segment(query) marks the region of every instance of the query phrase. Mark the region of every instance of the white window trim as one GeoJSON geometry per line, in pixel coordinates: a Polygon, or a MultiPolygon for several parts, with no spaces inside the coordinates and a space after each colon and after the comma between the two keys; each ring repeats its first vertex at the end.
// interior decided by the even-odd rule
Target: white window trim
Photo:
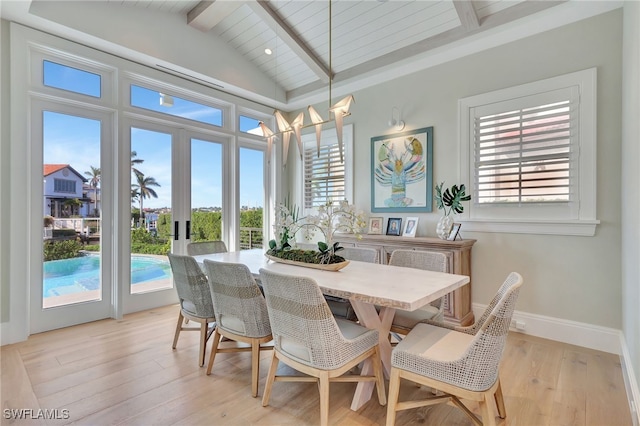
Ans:
{"type": "MultiPolygon", "coordinates": [[[[345,199],[351,204],[353,204],[353,124],[349,124],[343,126],[343,152],[345,167],[345,199]]],[[[305,208],[304,199],[305,201],[304,168],[304,161],[301,161],[300,174],[300,182],[302,182],[299,201],[302,207],[303,215],[314,213],[315,209],[305,208]]],[[[328,128],[322,130],[321,137],[321,145],[331,144],[337,141],[336,128],[328,128]]],[[[316,135],[314,131],[313,133],[307,133],[302,135],[302,140],[303,150],[310,148],[315,148],[317,145],[316,135]]]]}
{"type": "Polygon", "coordinates": [[[505,213],[514,213],[511,217],[486,214],[471,201],[457,220],[463,223],[465,231],[560,235],[595,236],[596,225],[600,223],[596,218],[596,148],[597,126],[596,99],[597,71],[595,67],[585,70],[466,98],[459,100],[460,152],[460,183],[470,183],[474,172],[473,155],[473,131],[471,111],[473,107],[494,102],[498,102],[570,86],[579,86],[580,94],[579,119],[579,155],[578,164],[579,208],[576,217],[540,217],[536,212],[537,206],[516,207],[503,207],[505,213]],[[529,216],[516,217],[523,212],[529,213],[529,216]]]}

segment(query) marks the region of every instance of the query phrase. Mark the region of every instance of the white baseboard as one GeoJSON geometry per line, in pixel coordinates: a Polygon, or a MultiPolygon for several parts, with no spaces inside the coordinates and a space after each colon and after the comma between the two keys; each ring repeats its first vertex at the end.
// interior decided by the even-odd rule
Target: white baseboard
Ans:
{"type": "MultiPolygon", "coordinates": [[[[524,329],[518,329],[512,328],[512,330],[526,334],[583,347],[610,353],[621,355],[621,332],[620,330],[567,320],[522,312],[515,311],[513,315],[513,320],[522,322],[524,325],[524,329]]],[[[474,315],[478,318],[484,311],[487,306],[473,303],[473,307],[474,315]]]]}
{"type": "Polygon", "coordinates": [[[621,359],[623,375],[625,386],[629,400],[630,408],[633,424],[635,426],[640,426],[640,389],[636,380],[629,352],[624,337],[621,332],[620,339],[622,351],[621,359]]]}

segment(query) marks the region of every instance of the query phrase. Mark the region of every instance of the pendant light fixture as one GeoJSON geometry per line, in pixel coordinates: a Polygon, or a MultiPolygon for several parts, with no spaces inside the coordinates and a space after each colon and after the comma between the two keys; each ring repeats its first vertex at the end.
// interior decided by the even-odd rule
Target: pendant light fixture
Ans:
{"type": "Polygon", "coordinates": [[[328,1],[329,18],[329,61],[328,65],[329,71],[329,86],[328,84],[329,98],[328,119],[324,120],[320,114],[311,106],[307,107],[311,122],[312,123],[304,126],[304,113],[302,112],[290,123],[286,120],[281,111],[275,109],[274,114],[278,128],[278,132],[274,132],[263,122],[258,123],[267,141],[267,156],[270,162],[272,146],[278,137],[281,137],[283,150],[283,165],[286,166],[289,146],[291,135],[295,135],[301,160],[303,150],[301,136],[301,132],[303,128],[314,126],[315,128],[317,144],[317,154],[319,157],[320,151],[321,136],[322,126],[327,123],[335,122],[340,157],[340,161],[343,162],[343,129],[344,117],[350,115],[349,109],[354,100],[353,95],[349,95],[333,105],[331,105],[332,97],[332,82],[333,78],[332,63],[332,5],[331,0],[328,1]]]}

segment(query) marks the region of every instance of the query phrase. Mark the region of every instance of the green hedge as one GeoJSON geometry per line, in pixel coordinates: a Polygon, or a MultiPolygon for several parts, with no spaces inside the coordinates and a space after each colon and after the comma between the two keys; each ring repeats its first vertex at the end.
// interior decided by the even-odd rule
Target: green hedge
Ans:
{"type": "Polygon", "coordinates": [[[82,248],[82,244],[75,240],[65,240],[63,241],[46,241],[43,248],[44,260],[45,261],[74,258],[79,256],[79,253],[82,248]]]}

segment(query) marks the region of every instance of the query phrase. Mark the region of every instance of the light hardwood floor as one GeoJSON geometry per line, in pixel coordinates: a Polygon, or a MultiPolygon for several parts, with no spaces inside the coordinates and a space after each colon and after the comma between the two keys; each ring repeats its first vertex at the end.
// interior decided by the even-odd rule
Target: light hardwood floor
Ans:
{"type": "MultiPolygon", "coordinates": [[[[217,356],[212,375],[206,376],[204,367],[197,367],[198,333],[182,333],[176,350],[170,349],[179,307],[171,306],[127,315],[122,321],[106,320],[34,335],[25,342],[1,347],[2,424],[162,425],[316,425],[319,420],[318,387],[308,383],[275,383],[269,407],[261,407],[261,397],[271,354],[268,350],[261,358],[259,398],[252,398],[250,387],[250,353],[221,354],[217,356]],[[58,409],[57,416],[69,419],[16,421],[7,418],[7,409],[33,409],[34,417],[39,409],[58,409]]],[[[497,419],[501,425],[632,425],[618,356],[511,332],[503,359],[501,374],[507,412],[506,420],[497,419]]],[[[384,425],[387,407],[380,407],[375,397],[356,413],[349,409],[355,384],[337,383],[331,386],[330,423],[340,425],[384,425]]],[[[451,406],[441,405],[427,409],[410,410],[398,414],[397,424],[464,425],[471,424],[461,411],[451,406]]],[[[403,382],[400,399],[430,392],[403,382]]]]}

